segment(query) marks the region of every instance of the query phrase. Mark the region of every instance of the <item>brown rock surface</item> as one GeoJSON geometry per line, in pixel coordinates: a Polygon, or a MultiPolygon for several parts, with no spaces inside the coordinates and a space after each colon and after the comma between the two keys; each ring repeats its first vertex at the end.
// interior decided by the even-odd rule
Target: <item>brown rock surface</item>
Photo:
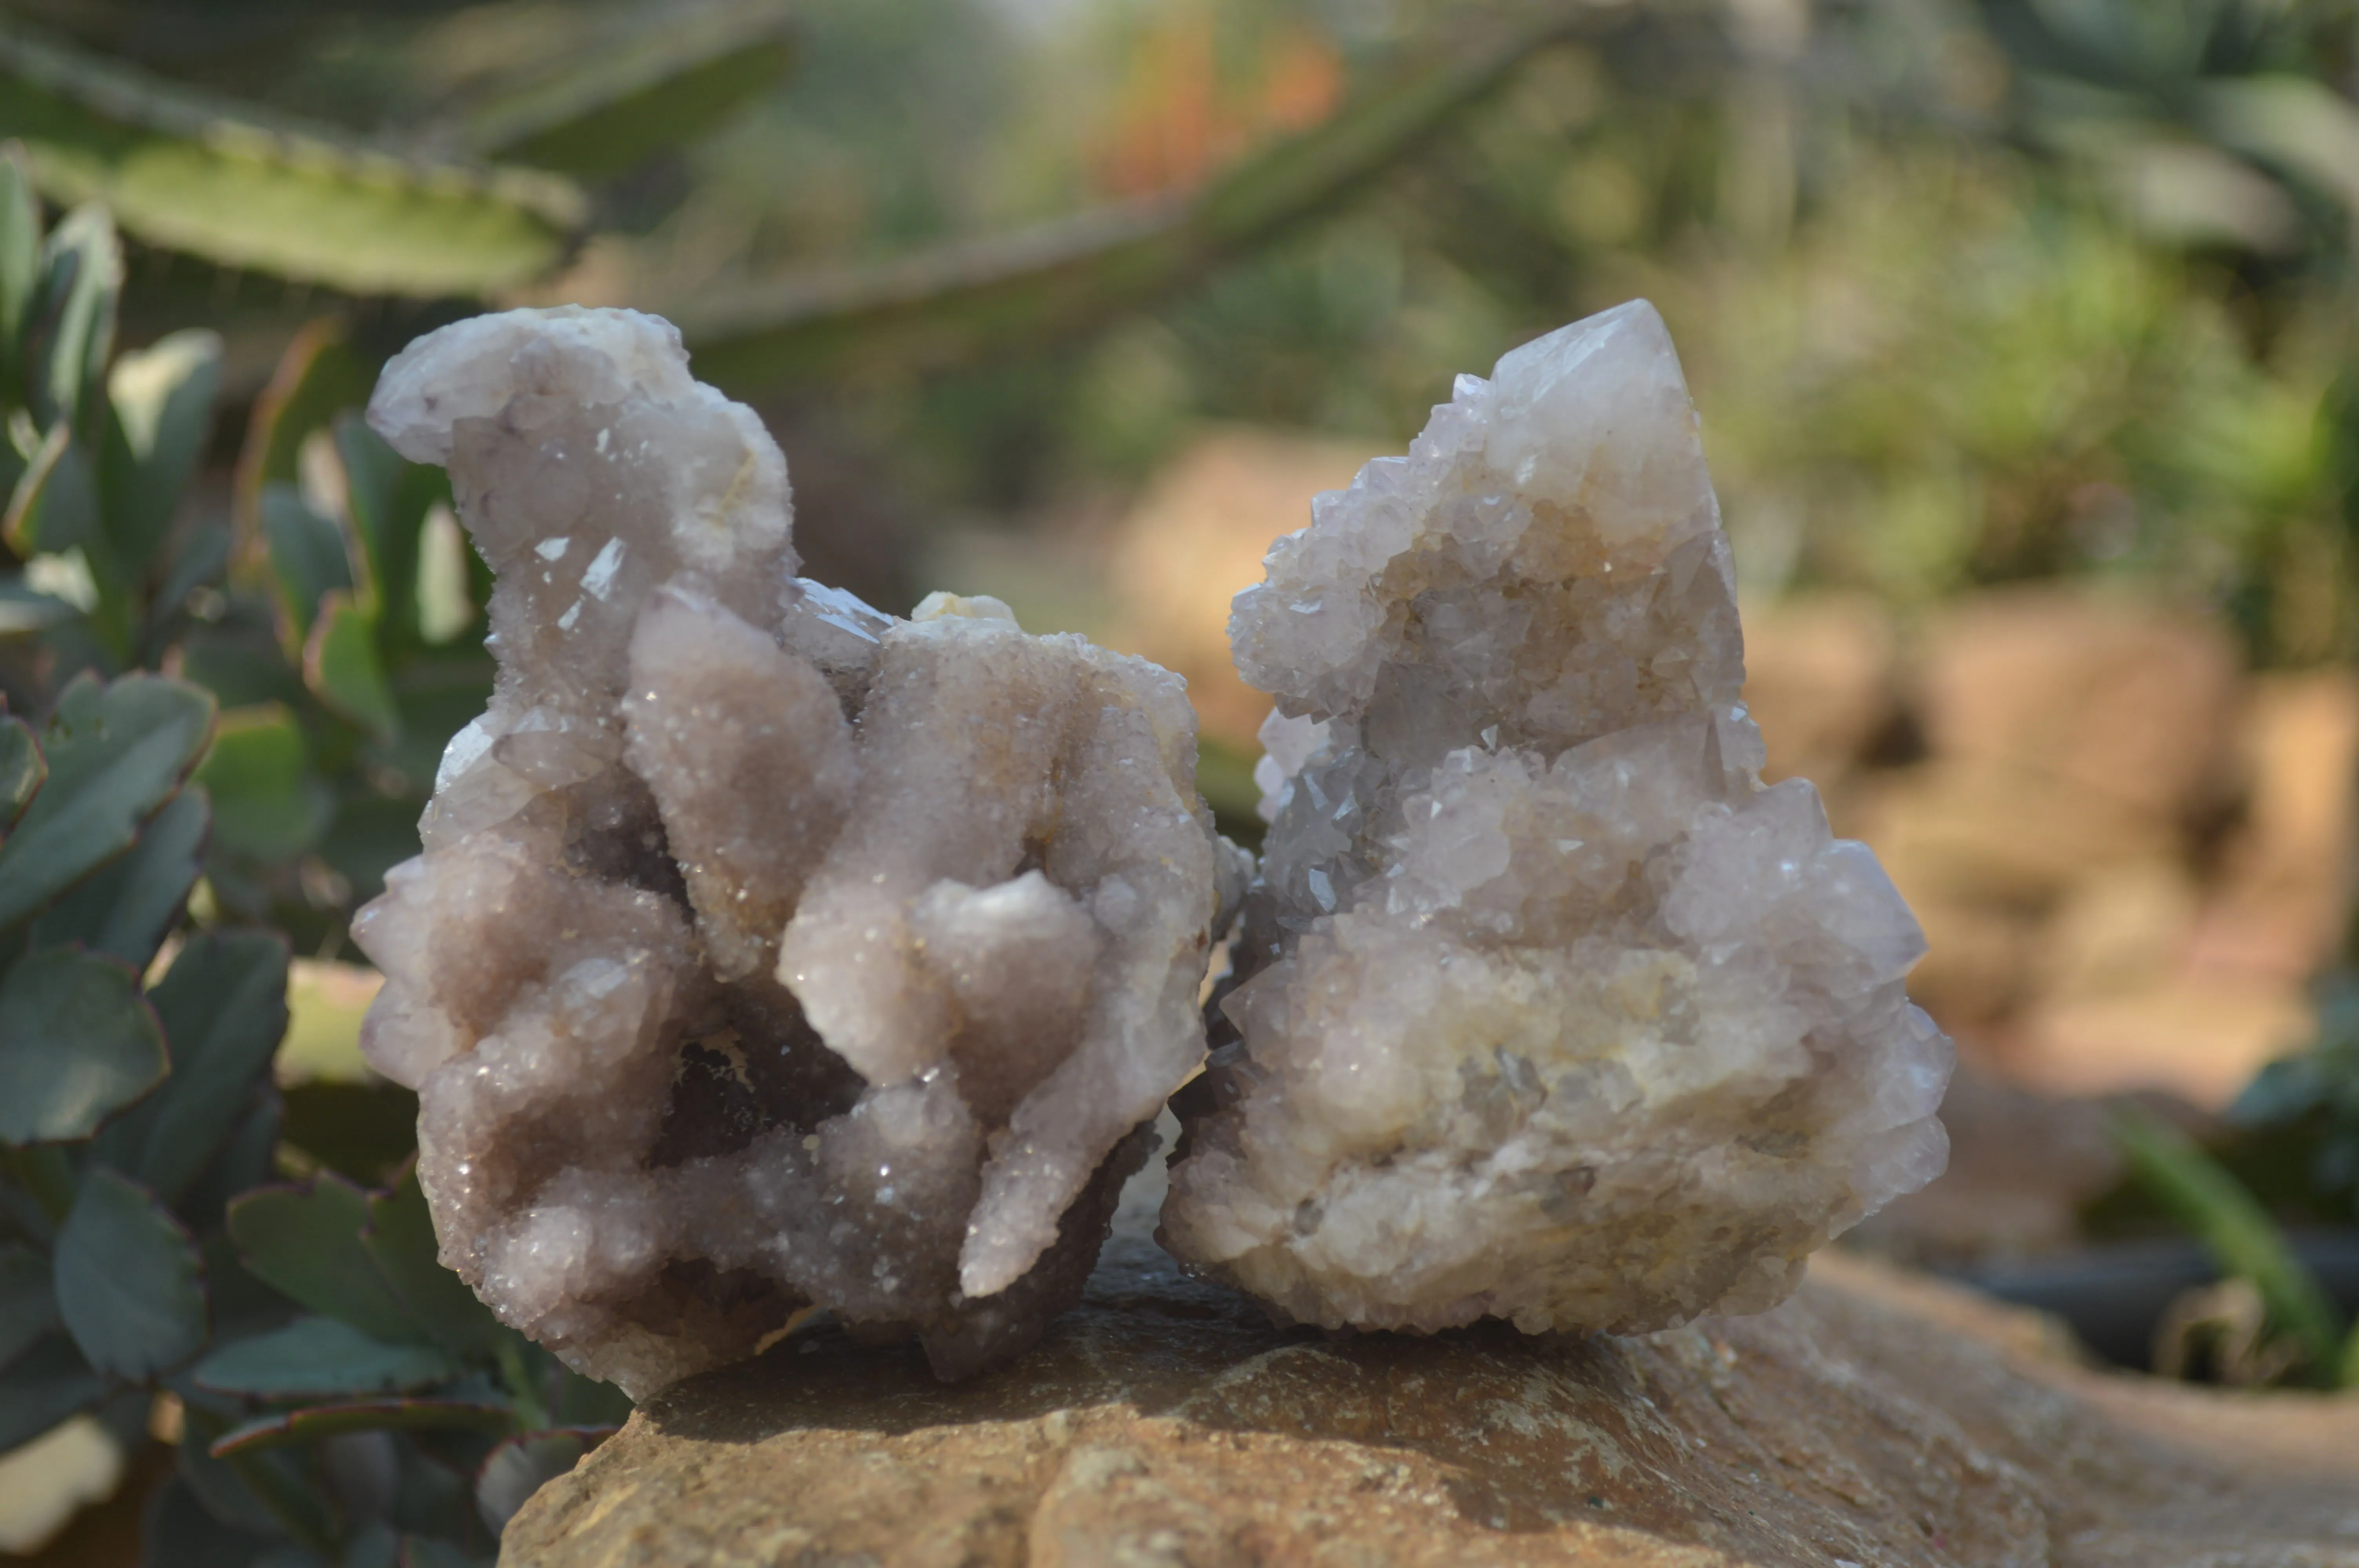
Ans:
{"type": "Polygon", "coordinates": [[[1427,1338],[1274,1330],[1242,1297],[1183,1281],[1143,1241],[1117,1238],[1084,1302],[1021,1364],[952,1390],[939,1385],[913,1349],[859,1349],[831,1329],[789,1339],[753,1364],[691,1380],[659,1397],[571,1476],[546,1487],[509,1526],[502,1562],[538,1568],[667,1568],[670,1564],[949,1565],[1582,1564],[1696,1568],[2006,1564],[2135,1568],[2263,1563],[2359,1568],[2359,1400],[2293,1394],[2230,1395],[2094,1373],[2061,1356],[2044,1319],[1827,1253],[1799,1296],[1770,1314],[1633,1339],[1527,1338],[1501,1325],[1427,1338]]]}
{"type": "Polygon", "coordinates": [[[1953,605],[1931,627],[1923,658],[1923,719],[1932,750],[1939,756],[2023,773],[2061,789],[2081,789],[2121,809],[2168,822],[2200,806],[2216,788],[2234,730],[2239,661],[2223,625],[2128,599],[2044,586],[1987,592],[1953,605]]]}
{"type": "Polygon", "coordinates": [[[1826,795],[1839,832],[1846,829],[1835,800],[1844,781],[1895,717],[1900,700],[1895,671],[1897,637],[1891,611],[1870,595],[1820,591],[1744,607],[1745,682],[1743,697],[1762,731],[1768,753],[1762,777],[1771,783],[1790,777],[1809,777],[1826,795]]]}

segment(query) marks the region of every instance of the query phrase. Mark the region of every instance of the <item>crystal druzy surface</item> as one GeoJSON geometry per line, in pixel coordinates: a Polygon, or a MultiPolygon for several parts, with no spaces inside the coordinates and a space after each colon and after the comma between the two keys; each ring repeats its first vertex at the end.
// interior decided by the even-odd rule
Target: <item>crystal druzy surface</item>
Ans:
{"type": "Polygon", "coordinates": [[[1952,1062],[1950,1044],[1904,995],[1903,976],[1924,949],[1919,928],[1866,848],[1833,839],[1810,783],[1761,785],[1762,740],[1741,705],[1742,644],[1728,552],[1684,380],[1660,317],[1642,301],[1582,321],[1506,355],[1489,381],[1464,376],[1404,458],[1377,460],[1269,553],[1266,581],[1237,597],[1230,634],[1245,678],[1276,697],[1263,775],[1272,825],[1223,1009],[1234,1031],[1188,1101],[1161,1238],[1181,1258],[1302,1322],[1428,1330],[1496,1315],[1527,1329],[1647,1330],[1772,1305],[1794,1289],[1811,1249],[1943,1168],[1947,1139],[1934,1116],[1952,1062]]]}
{"type": "Polygon", "coordinates": [[[692,380],[676,331],[631,311],[561,309],[477,318],[424,337],[386,367],[369,417],[405,457],[449,468],[462,519],[497,577],[490,611],[499,675],[490,708],[450,744],[413,859],[355,922],[355,938],[388,978],[363,1033],[370,1061],[420,1094],[419,1167],[447,1260],[509,1322],[636,1395],[746,1354],[807,1303],[885,1332],[916,1331],[944,1376],[961,1375],[1019,1346],[1080,1290],[1122,1180],[1148,1152],[1147,1122],[1203,1053],[1198,1005],[1224,859],[1193,789],[1194,722],[1177,676],[1069,636],[1029,637],[995,601],[936,596],[902,622],[796,575],[785,462],[752,412],[692,380]]]}

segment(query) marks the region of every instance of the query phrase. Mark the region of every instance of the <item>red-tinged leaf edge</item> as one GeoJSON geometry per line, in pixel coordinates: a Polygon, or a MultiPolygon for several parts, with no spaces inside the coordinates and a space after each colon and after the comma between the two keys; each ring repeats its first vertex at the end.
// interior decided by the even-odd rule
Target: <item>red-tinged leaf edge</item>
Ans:
{"type": "Polygon", "coordinates": [[[383,1430],[458,1429],[506,1432],[515,1424],[506,1406],[474,1401],[396,1398],[353,1401],[310,1407],[259,1418],[236,1427],[211,1444],[208,1451],[216,1459],[313,1442],[349,1433],[383,1430]]]}

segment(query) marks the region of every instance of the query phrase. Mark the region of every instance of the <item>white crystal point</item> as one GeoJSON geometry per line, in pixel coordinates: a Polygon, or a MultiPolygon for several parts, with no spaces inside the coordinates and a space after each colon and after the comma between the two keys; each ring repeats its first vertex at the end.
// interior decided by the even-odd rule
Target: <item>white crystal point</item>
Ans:
{"type": "Polygon", "coordinates": [[[1269,553],[1265,583],[1238,596],[1231,632],[1241,671],[1277,700],[1260,771],[1272,823],[1223,1011],[1235,1030],[1185,1108],[1187,1141],[1162,1217],[1165,1243],[1193,1267],[1236,1282],[1299,1322],[1428,1330],[1495,1315],[1525,1327],[1636,1332],[1772,1305],[1793,1289],[1810,1249],[1942,1169],[1950,1045],[1903,990],[1924,939],[1870,851],[1833,838],[1808,782],[1760,785],[1761,738],[1738,701],[1744,673],[1733,581],[1692,406],[1661,319],[1641,300],[1577,323],[1506,355],[1490,381],[1463,376],[1404,459],[1378,460],[1269,553]]]}
{"type": "Polygon", "coordinates": [[[504,1319],[636,1396],[746,1354],[809,1303],[859,1324],[917,1333],[943,1376],[963,1375],[1023,1347],[1082,1288],[1122,1183],[1152,1144],[1145,1125],[1203,1055],[1198,1000],[1223,885],[1239,881],[1193,788],[1195,727],[1177,676],[1070,637],[1027,637],[998,600],[938,594],[908,622],[795,575],[784,460],[751,412],[691,380],[677,332],[650,316],[571,309],[487,316],[429,334],[389,365],[370,416],[405,454],[448,464],[462,519],[497,576],[490,608],[500,672],[490,708],[450,742],[422,828],[425,854],[394,870],[353,932],[388,979],[363,1032],[369,1060],[420,1094],[419,1167],[446,1259],[504,1319]]]}
{"type": "Polygon", "coordinates": [[[1508,478],[1521,496],[1585,514],[1615,569],[1639,569],[1718,526],[1718,508],[1701,450],[1698,422],[1669,332],[1656,308],[1642,298],[1601,313],[1511,351],[1494,371],[1495,424],[1486,457],[1489,467],[1508,478]]]}

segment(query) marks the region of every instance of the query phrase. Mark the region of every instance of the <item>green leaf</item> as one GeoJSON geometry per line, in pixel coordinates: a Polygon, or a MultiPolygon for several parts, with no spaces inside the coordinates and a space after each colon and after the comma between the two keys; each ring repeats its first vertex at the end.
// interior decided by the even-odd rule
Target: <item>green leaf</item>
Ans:
{"type": "Polygon", "coordinates": [[[221,1520],[201,1499],[186,1476],[173,1476],[156,1500],[143,1533],[142,1568],[264,1568],[272,1554],[286,1550],[285,1537],[243,1530],[221,1520]]]}
{"type": "Polygon", "coordinates": [[[5,1368],[44,1336],[60,1327],[49,1264],[38,1250],[19,1243],[0,1244],[0,1368],[5,1368]]]}
{"type": "Polygon", "coordinates": [[[68,601],[28,587],[19,579],[0,580],[0,637],[16,636],[42,632],[72,620],[82,612],[68,601]]]}
{"type": "Polygon", "coordinates": [[[207,1304],[202,1255],[191,1237],[148,1190],[111,1170],[95,1166],[84,1173],[76,1204],[59,1237],[55,1262],[57,1298],[70,1334],[94,1370],[125,1381],[145,1382],[188,1361],[203,1347],[207,1333],[207,1304]]]}
{"type": "Polygon", "coordinates": [[[97,1401],[106,1391],[106,1381],[86,1363],[70,1338],[60,1333],[42,1339],[0,1373],[0,1454],[5,1454],[44,1434],[63,1421],[97,1401]]]}
{"type": "Polygon", "coordinates": [[[142,823],[176,792],[204,748],[214,713],[210,694],[173,679],[140,674],[103,686],[86,675],[66,687],[43,743],[50,776],[13,835],[0,848],[0,930],[28,917],[89,872],[131,846],[142,823]]]}
{"type": "Polygon", "coordinates": [[[342,531],[334,521],[313,512],[292,482],[274,482],[264,486],[259,502],[259,516],[277,599],[295,634],[294,646],[310,633],[322,599],[332,590],[350,590],[353,585],[353,567],[342,531]]]}
{"type": "Polygon", "coordinates": [[[235,1529],[286,1538],[326,1554],[338,1532],[316,1467],[303,1462],[310,1456],[294,1454],[214,1455],[212,1446],[239,1418],[241,1402],[211,1395],[181,1379],[176,1388],[184,1406],[183,1436],[175,1462],[179,1476],[213,1518],[235,1529]]]}
{"type": "Polygon", "coordinates": [[[904,373],[967,363],[1014,346],[1034,347],[1149,301],[1199,276],[1208,268],[1324,210],[1493,91],[1534,50],[1582,27],[1609,25],[1579,13],[1548,17],[1499,38],[1449,39],[1419,53],[1395,81],[1356,97],[1327,121],[1249,156],[1190,199],[1093,211],[1035,229],[960,243],[906,258],[782,279],[671,302],[662,309],[683,329],[701,378],[736,393],[886,370],[904,373]]]}
{"type": "MultiPolygon", "coordinates": [[[[103,555],[107,546],[99,533],[99,504],[89,462],[70,426],[62,423],[50,427],[16,485],[0,524],[0,535],[19,557],[61,553],[71,548],[103,555]]],[[[114,564],[110,557],[105,564],[112,583],[114,564]]],[[[92,561],[93,577],[98,575],[98,562],[92,561]]]]}
{"type": "Polygon", "coordinates": [[[399,719],[377,649],[375,624],[347,592],[339,590],[324,597],[305,646],[302,665],[305,683],[331,709],[380,737],[390,738],[398,732],[399,719]]]}
{"type": "MultiPolygon", "coordinates": [[[[212,1411],[196,1396],[199,1392],[184,1379],[174,1380],[182,1384],[183,1413],[181,1438],[175,1450],[174,1464],[179,1479],[214,1519],[235,1529],[266,1535],[277,1534],[279,1523],[272,1509],[234,1464],[211,1456],[209,1444],[245,1414],[241,1401],[223,1400],[223,1411],[212,1411]]],[[[299,1484],[293,1476],[281,1476],[282,1482],[299,1484]]]]}
{"type": "Polygon", "coordinates": [[[169,1203],[177,1204],[228,1136],[265,1076],[286,1029],[288,956],[283,939],[271,933],[210,931],[196,935],[180,949],[165,979],[148,992],[172,1055],[172,1072],[162,1090],[101,1131],[92,1150],[97,1159],[145,1183],[169,1203]]]}
{"type": "Polygon", "coordinates": [[[20,719],[0,712],[0,835],[7,832],[37,795],[47,776],[47,764],[28,726],[20,719]]]}
{"type": "Polygon", "coordinates": [[[52,904],[34,924],[30,939],[38,946],[79,943],[92,951],[117,957],[142,973],[155,957],[199,876],[211,817],[205,791],[192,784],[182,790],[147,822],[132,850],[101,870],[52,904]]]}
{"type": "Polygon", "coordinates": [[[112,219],[104,207],[87,201],[68,214],[49,234],[41,257],[41,276],[27,338],[31,350],[27,368],[27,402],[39,428],[69,424],[82,437],[95,438],[106,365],[113,352],[116,308],[123,283],[123,254],[112,219]]]}
{"type": "MultiPolygon", "coordinates": [[[[193,1226],[214,1232],[223,1224],[227,1206],[234,1198],[268,1181],[277,1170],[276,1156],[283,1111],[277,1089],[266,1080],[240,1113],[208,1166],[178,1201],[178,1211],[193,1226]]],[[[215,1271],[217,1309],[220,1301],[219,1272],[215,1271]]]]}
{"type": "Polygon", "coordinates": [[[228,1228],[249,1271],[315,1313],[337,1318],[382,1341],[413,1344],[427,1340],[376,1269],[361,1238],[369,1217],[366,1194],[342,1177],[327,1173],[303,1188],[274,1188],[248,1194],[229,1206],[228,1228]]]}
{"type": "Polygon", "coordinates": [[[215,1456],[257,1453],[356,1432],[457,1430],[503,1433],[513,1429],[512,1418],[505,1406],[482,1401],[390,1398],[325,1405],[257,1419],[232,1431],[212,1445],[215,1456]]]}
{"type": "Polygon", "coordinates": [[[2270,1318],[2301,1345],[2312,1373],[2331,1382],[2338,1370],[2343,1329],[2339,1310],[2258,1203],[2234,1175],[2178,1129],[2142,1109],[2127,1108],[2114,1114],[2112,1131],[2133,1173],[2168,1209],[2205,1244],[2223,1273],[2249,1280],[2267,1305],[2270,1318]]]}
{"type": "Polygon", "coordinates": [[[151,643],[160,640],[160,629],[187,607],[190,597],[200,588],[223,582],[229,561],[232,535],[229,528],[217,523],[197,521],[181,534],[162,583],[149,607],[149,635],[151,643]]]}
{"type": "Polygon", "coordinates": [[[26,954],[0,979],[0,1141],[11,1145],[90,1138],[106,1119],[154,1090],[169,1070],[164,1038],[156,1015],[140,993],[138,976],[121,961],[69,948],[44,948],[26,954]]]}
{"type": "Polygon", "coordinates": [[[623,30],[568,57],[557,67],[475,101],[458,122],[452,141],[476,157],[500,157],[590,178],[626,172],[658,153],[696,138],[783,79],[794,59],[784,27],[789,14],[777,0],[735,4],[671,6],[643,14],[623,30]]]}
{"type": "Polygon", "coordinates": [[[419,578],[427,517],[438,504],[449,504],[448,476],[440,468],[408,463],[368,427],[363,416],[353,410],[334,421],[334,438],[347,479],[349,504],[354,526],[369,562],[370,607],[389,645],[418,647],[428,641],[420,623],[419,578]]]}
{"type": "Polygon", "coordinates": [[[223,1347],[205,1357],[191,1373],[196,1384],[217,1392],[274,1401],[328,1399],[413,1391],[458,1378],[463,1368],[441,1351],[430,1346],[386,1344],[333,1318],[306,1315],[275,1332],[223,1347]]]}
{"type": "Polygon", "coordinates": [[[488,1353],[506,1331],[457,1274],[440,1265],[430,1213],[412,1163],[388,1191],[372,1195],[368,1202],[370,1220],[362,1241],[383,1278],[408,1314],[439,1346],[456,1356],[472,1357],[488,1353]]]}
{"type": "Polygon", "coordinates": [[[2206,126],[2218,139],[2266,164],[2289,171],[2343,206],[2348,215],[2359,216],[2359,108],[2333,86],[2306,75],[2287,72],[2253,74],[2210,81],[2201,88],[2197,112],[2206,126]]]}
{"type": "Polygon", "coordinates": [[[299,453],[305,438],[315,429],[326,427],[338,412],[366,405],[375,374],[351,346],[347,326],[340,318],[329,317],[310,320],[296,332],[249,415],[234,484],[233,510],[244,557],[261,554],[261,499],[266,485],[294,483],[299,478],[299,453]]]}
{"type": "Polygon", "coordinates": [[[327,826],[333,800],[310,769],[306,739],[292,712],[278,703],[232,709],[222,716],[209,752],[194,775],[212,797],[217,844],[229,851],[264,861],[284,861],[311,848],[327,826]]]}
{"type": "Polygon", "coordinates": [[[13,375],[38,281],[43,233],[40,211],[22,147],[12,146],[0,149],[0,367],[13,375]]]}
{"type": "Polygon", "coordinates": [[[209,438],[221,377],[222,339],[211,330],[191,330],[172,333],[144,351],[117,358],[107,376],[109,411],[96,474],[104,527],[118,559],[140,577],[149,577],[181,495],[209,438]]]}
{"type": "Polygon", "coordinates": [[[485,168],[397,157],[328,129],[221,103],[131,66],[88,52],[11,21],[0,28],[0,135],[22,138],[39,189],[55,200],[104,200],[128,232],[149,244],[186,252],[221,265],[366,295],[474,297],[527,282],[549,273],[567,255],[587,208],[571,184],[538,171],[485,168]]]}

